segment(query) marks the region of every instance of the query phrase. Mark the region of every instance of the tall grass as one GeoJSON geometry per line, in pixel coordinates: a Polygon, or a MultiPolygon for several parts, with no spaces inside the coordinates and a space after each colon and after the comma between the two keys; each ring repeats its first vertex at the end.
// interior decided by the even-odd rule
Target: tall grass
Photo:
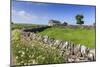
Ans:
{"type": "Polygon", "coordinates": [[[30,40],[28,43],[29,44],[27,44],[22,41],[21,40],[21,31],[19,30],[13,30],[12,33],[12,39],[11,44],[12,48],[11,46],[13,56],[16,62],[15,62],[12,64],[19,65],[24,65],[39,64],[51,64],[60,63],[64,63],[64,59],[60,54],[59,50],[53,48],[49,46],[45,46],[45,45],[41,43],[41,44],[35,41],[31,41],[33,42],[30,44],[29,42],[31,42],[30,40]]]}

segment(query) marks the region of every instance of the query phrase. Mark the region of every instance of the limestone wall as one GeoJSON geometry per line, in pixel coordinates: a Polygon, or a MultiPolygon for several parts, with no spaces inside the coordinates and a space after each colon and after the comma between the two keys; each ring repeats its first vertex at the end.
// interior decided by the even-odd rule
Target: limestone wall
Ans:
{"type": "Polygon", "coordinates": [[[59,54],[63,56],[61,57],[64,57],[65,61],[68,62],[75,62],[90,61],[95,61],[96,60],[95,53],[95,49],[91,49],[86,47],[86,46],[79,44],[76,45],[76,44],[66,41],[61,40],[57,40],[53,38],[51,38],[48,36],[47,35],[43,36],[37,34],[33,32],[27,32],[23,31],[22,35],[22,39],[23,38],[28,41],[34,41],[32,40],[37,41],[40,43],[42,43],[48,46],[55,47],[55,48],[60,50],[61,53],[59,54]]]}

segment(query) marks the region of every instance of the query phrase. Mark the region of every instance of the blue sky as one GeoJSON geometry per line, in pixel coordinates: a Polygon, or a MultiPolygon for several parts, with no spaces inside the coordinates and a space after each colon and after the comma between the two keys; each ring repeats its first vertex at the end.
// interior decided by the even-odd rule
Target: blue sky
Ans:
{"type": "Polygon", "coordinates": [[[34,24],[48,24],[48,21],[52,19],[61,21],[63,24],[64,20],[66,22],[68,22],[68,24],[76,24],[76,21],[75,16],[78,14],[82,14],[84,17],[84,24],[87,25],[92,25],[95,21],[95,6],[85,6],[79,5],[63,4],[52,4],[44,3],[28,2],[22,2],[13,0],[12,3],[12,17],[11,15],[12,19],[12,22],[17,23],[27,23],[31,24],[29,23],[34,24]]]}

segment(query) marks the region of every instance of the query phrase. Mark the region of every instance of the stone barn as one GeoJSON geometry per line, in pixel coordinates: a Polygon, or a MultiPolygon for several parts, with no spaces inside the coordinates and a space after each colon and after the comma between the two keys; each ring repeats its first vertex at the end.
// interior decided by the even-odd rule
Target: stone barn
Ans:
{"type": "Polygon", "coordinates": [[[54,26],[61,25],[61,22],[56,20],[51,20],[48,22],[48,26],[54,26]]]}
{"type": "Polygon", "coordinates": [[[66,22],[65,22],[61,25],[66,26],[69,24],[66,22]]]}

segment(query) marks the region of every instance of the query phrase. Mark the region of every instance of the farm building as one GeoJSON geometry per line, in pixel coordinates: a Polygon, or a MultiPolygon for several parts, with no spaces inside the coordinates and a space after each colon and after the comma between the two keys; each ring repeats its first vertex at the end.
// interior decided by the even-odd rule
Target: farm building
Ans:
{"type": "Polygon", "coordinates": [[[66,22],[65,22],[61,25],[66,26],[69,24],[66,22]]]}
{"type": "Polygon", "coordinates": [[[61,22],[56,20],[51,20],[48,22],[48,26],[52,26],[61,25],[61,22]]]}

